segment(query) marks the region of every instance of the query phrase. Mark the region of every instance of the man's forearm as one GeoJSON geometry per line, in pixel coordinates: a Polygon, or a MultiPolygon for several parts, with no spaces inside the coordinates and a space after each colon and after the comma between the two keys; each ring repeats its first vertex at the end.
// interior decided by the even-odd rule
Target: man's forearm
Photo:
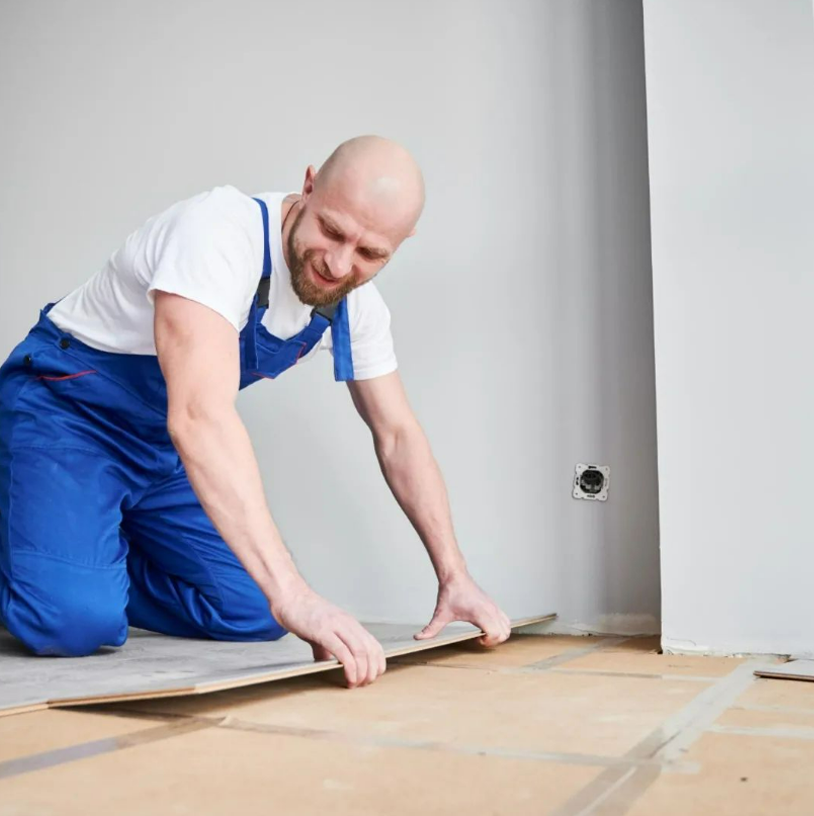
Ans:
{"type": "Polygon", "coordinates": [[[446,487],[424,431],[417,425],[375,441],[375,449],[385,480],[427,549],[439,581],[443,583],[467,572],[466,563],[455,539],[446,487]]]}
{"type": "Polygon", "coordinates": [[[218,531],[271,602],[283,592],[303,582],[272,518],[265,499],[260,473],[247,431],[236,409],[228,408],[213,414],[204,414],[193,417],[171,417],[169,425],[172,439],[184,465],[191,484],[204,509],[218,531]]]}

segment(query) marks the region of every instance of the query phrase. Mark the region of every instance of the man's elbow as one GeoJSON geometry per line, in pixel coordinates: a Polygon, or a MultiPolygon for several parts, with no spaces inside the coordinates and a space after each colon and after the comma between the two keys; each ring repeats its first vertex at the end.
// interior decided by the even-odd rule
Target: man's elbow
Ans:
{"type": "Polygon", "coordinates": [[[391,459],[407,448],[424,442],[425,437],[422,429],[417,421],[411,420],[400,424],[375,430],[373,434],[375,447],[378,457],[385,460],[391,459]]]}
{"type": "Polygon", "coordinates": [[[196,442],[222,427],[236,416],[236,410],[234,406],[208,402],[190,402],[178,403],[169,407],[167,418],[167,428],[170,439],[177,450],[182,454],[190,449],[196,442]]]}

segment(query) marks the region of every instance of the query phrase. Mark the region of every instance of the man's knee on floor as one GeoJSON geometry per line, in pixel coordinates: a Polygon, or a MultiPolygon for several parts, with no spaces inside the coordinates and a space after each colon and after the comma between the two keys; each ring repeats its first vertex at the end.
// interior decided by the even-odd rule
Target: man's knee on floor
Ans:
{"type": "Polygon", "coordinates": [[[96,577],[94,581],[83,581],[66,572],[58,583],[44,581],[38,585],[30,581],[23,584],[17,582],[10,585],[6,606],[2,616],[10,632],[35,654],[74,657],[90,655],[103,646],[121,646],[127,638],[127,621],[120,589],[113,575],[108,574],[96,577]]]}
{"type": "Polygon", "coordinates": [[[127,624],[121,610],[94,603],[81,602],[57,608],[52,606],[45,614],[43,609],[30,606],[23,601],[13,601],[6,616],[9,630],[28,648],[37,655],[47,655],[77,657],[93,654],[103,646],[120,646],[125,642],[127,635],[127,624]]]}

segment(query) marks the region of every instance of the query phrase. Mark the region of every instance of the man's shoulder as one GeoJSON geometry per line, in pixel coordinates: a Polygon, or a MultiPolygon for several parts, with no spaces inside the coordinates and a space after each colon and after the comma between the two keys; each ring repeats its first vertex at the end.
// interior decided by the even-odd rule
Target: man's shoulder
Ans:
{"type": "Polygon", "coordinates": [[[370,334],[378,334],[390,325],[391,317],[390,312],[383,297],[373,282],[369,281],[350,292],[347,296],[349,327],[352,335],[356,338],[370,334]]]}
{"type": "Polygon", "coordinates": [[[243,192],[233,185],[226,184],[213,187],[178,201],[168,209],[167,213],[173,212],[178,215],[205,214],[226,215],[239,214],[250,209],[256,210],[257,204],[253,201],[251,196],[243,192]]]}
{"type": "Polygon", "coordinates": [[[354,289],[347,295],[348,305],[350,309],[354,309],[358,311],[374,311],[379,312],[387,309],[386,303],[375,283],[371,280],[354,289]]]}
{"type": "Polygon", "coordinates": [[[154,239],[163,242],[173,235],[185,242],[201,242],[205,245],[237,242],[243,246],[254,234],[261,218],[257,203],[251,197],[234,186],[229,184],[216,186],[180,200],[148,219],[135,236],[150,241],[154,239]]]}

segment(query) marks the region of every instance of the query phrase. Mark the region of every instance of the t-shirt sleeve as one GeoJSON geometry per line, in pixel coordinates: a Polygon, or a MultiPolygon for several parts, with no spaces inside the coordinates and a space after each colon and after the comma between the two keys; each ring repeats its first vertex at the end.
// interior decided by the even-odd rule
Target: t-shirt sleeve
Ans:
{"type": "Polygon", "coordinates": [[[351,353],[355,380],[369,379],[387,374],[397,369],[397,362],[391,330],[391,315],[386,303],[371,280],[353,291],[348,297],[348,316],[351,339],[351,353]]]}
{"type": "MultiPolygon", "coordinates": [[[[243,316],[247,314],[261,272],[251,238],[253,210],[248,209],[241,193],[234,188],[218,187],[211,191],[180,203],[161,216],[149,254],[152,275],[146,290],[148,300],[153,303],[156,289],[177,294],[204,305],[221,315],[239,332],[243,316]]],[[[256,211],[256,221],[261,225],[260,210],[250,201],[256,211]]]]}

